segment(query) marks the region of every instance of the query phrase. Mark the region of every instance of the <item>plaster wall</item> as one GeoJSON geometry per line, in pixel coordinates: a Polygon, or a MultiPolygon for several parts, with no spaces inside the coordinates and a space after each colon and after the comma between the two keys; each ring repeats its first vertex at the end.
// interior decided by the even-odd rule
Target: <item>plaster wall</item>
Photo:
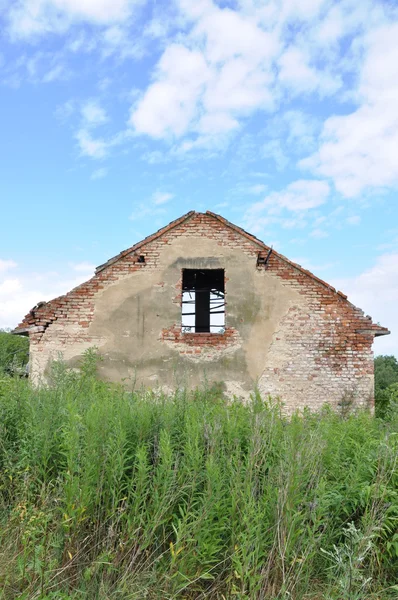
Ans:
{"type": "Polygon", "coordinates": [[[173,389],[178,385],[193,387],[206,382],[224,382],[229,393],[246,399],[256,384],[262,393],[280,397],[288,412],[306,406],[318,408],[326,401],[335,406],[345,398],[350,398],[357,406],[371,403],[373,396],[373,372],[372,335],[358,333],[363,320],[362,313],[321,282],[296,269],[277,256],[272,256],[266,268],[257,266],[259,246],[209,217],[197,213],[193,217],[159,238],[144,245],[140,251],[145,257],[145,264],[138,263],[135,254],[128,254],[105,268],[89,281],[42,308],[36,330],[31,332],[31,373],[36,382],[46,377],[51,361],[60,356],[72,367],[78,366],[82,354],[88,347],[97,346],[103,358],[100,367],[100,375],[111,381],[129,380],[136,386],[173,389]],[[198,269],[225,269],[226,329],[224,334],[186,334],[181,332],[181,294],[183,268],[198,269]]]}
{"type": "Polygon", "coordinates": [[[236,393],[245,396],[253,389],[253,385],[262,375],[274,334],[282,318],[292,306],[305,305],[305,299],[295,290],[285,287],[282,282],[264,270],[256,269],[256,258],[243,253],[240,248],[221,248],[215,240],[200,237],[184,236],[172,240],[160,255],[157,269],[143,269],[122,277],[96,294],[94,314],[87,331],[90,342],[79,338],[79,325],[54,323],[46,334],[45,350],[33,354],[34,373],[45,372],[49,359],[57,357],[60,353],[69,365],[76,366],[82,353],[95,342],[104,358],[100,366],[101,373],[106,379],[118,381],[129,377],[139,386],[165,386],[172,389],[177,385],[197,386],[205,381],[224,381],[236,393]],[[184,342],[165,339],[161,332],[170,328],[181,328],[181,278],[183,268],[205,269],[216,268],[225,269],[226,284],[226,327],[234,333],[230,342],[218,348],[210,344],[202,347],[200,352],[187,351],[184,342]],[[77,337],[72,344],[59,343],[66,334],[77,337]]]}

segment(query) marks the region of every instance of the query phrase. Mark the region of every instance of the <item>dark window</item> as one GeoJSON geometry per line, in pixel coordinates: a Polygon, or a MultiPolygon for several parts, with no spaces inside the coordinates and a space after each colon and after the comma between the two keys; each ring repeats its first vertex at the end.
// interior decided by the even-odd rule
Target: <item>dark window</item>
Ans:
{"type": "Polygon", "coordinates": [[[225,329],[225,306],[224,273],[224,269],[205,269],[203,270],[183,269],[182,294],[182,332],[188,332],[201,333],[205,332],[216,333],[223,333],[225,329]]]}

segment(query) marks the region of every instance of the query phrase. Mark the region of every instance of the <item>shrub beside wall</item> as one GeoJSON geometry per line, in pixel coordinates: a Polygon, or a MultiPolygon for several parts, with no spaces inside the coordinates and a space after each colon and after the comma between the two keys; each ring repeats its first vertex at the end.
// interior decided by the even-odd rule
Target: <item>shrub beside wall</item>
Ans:
{"type": "Polygon", "coordinates": [[[391,409],[396,409],[398,404],[398,362],[395,356],[389,355],[376,357],[374,362],[375,384],[375,404],[376,416],[385,417],[391,409]]]}
{"type": "Polygon", "coordinates": [[[29,341],[28,337],[12,335],[9,330],[0,329],[0,372],[11,374],[17,373],[22,374],[26,373],[26,368],[29,358],[29,341]]]}

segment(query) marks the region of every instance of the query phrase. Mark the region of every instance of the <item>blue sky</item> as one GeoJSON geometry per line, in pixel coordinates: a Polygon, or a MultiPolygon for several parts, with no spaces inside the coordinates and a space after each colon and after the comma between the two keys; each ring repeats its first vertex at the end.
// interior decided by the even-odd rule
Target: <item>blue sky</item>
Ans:
{"type": "Polygon", "coordinates": [[[235,222],[348,294],[350,299],[393,333],[375,341],[375,353],[398,353],[398,7],[394,1],[346,0],[194,0],[0,0],[0,196],[1,204],[0,271],[0,327],[13,327],[39,300],[48,300],[90,277],[94,267],[189,210],[212,210],[235,222]]]}

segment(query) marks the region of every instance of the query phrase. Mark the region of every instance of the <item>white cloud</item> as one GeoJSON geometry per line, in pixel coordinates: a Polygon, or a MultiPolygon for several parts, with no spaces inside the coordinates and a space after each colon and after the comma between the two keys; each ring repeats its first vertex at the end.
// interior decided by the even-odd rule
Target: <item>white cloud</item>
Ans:
{"type": "Polygon", "coordinates": [[[112,79],[109,77],[102,77],[99,81],[97,85],[99,90],[102,91],[102,92],[107,90],[112,84],[112,79]]]}
{"type": "Polygon", "coordinates": [[[227,133],[240,126],[237,120],[227,113],[223,112],[214,112],[212,113],[208,113],[203,115],[200,119],[196,129],[200,134],[213,136],[216,131],[218,134],[227,133]]]}
{"type": "Polygon", "coordinates": [[[155,206],[163,205],[164,204],[170,201],[174,196],[172,193],[156,191],[153,195],[152,197],[152,201],[155,206]]]}
{"type": "Polygon", "coordinates": [[[181,45],[173,44],[167,48],[159,62],[156,73],[158,80],[151,84],[141,99],[137,103],[132,112],[130,122],[137,133],[144,133],[156,138],[160,138],[171,135],[179,137],[185,133],[195,115],[198,98],[209,75],[208,68],[204,59],[200,52],[190,50],[181,45]]]}
{"type": "Polygon", "coordinates": [[[134,210],[129,217],[130,221],[137,221],[149,216],[153,218],[166,214],[166,208],[163,206],[166,204],[173,198],[174,198],[174,194],[169,192],[165,192],[157,190],[152,195],[147,202],[142,202],[135,207],[134,210]]]}
{"type": "Polygon", "coordinates": [[[278,223],[284,228],[301,228],[306,226],[307,223],[302,216],[309,210],[319,207],[327,201],[330,191],[329,185],[325,181],[313,180],[297,180],[287,186],[284,190],[272,192],[266,196],[263,200],[252,204],[246,211],[244,218],[246,228],[254,233],[259,233],[263,227],[278,223]],[[287,212],[294,213],[293,217],[289,216],[288,218],[280,216],[287,212]]]}
{"type": "Polygon", "coordinates": [[[319,150],[311,156],[300,163],[302,167],[311,169],[318,174],[332,178],[337,190],[346,197],[355,197],[367,189],[398,185],[398,114],[397,110],[398,98],[398,23],[389,23],[367,34],[365,41],[365,59],[361,72],[358,92],[359,108],[352,113],[342,116],[333,116],[326,120],[320,140],[319,150]]]}
{"type": "Polygon", "coordinates": [[[282,118],[283,123],[286,130],[286,141],[290,147],[289,149],[293,152],[311,149],[315,142],[315,133],[319,126],[316,116],[297,110],[290,110],[283,113],[282,118]]]}
{"type": "Polygon", "coordinates": [[[321,95],[327,95],[335,93],[342,84],[340,77],[320,70],[310,65],[310,57],[301,49],[297,47],[289,47],[282,55],[279,60],[279,81],[284,85],[290,89],[293,94],[309,94],[316,91],[321,95]]]}
{"type": "Polygon", "coordinates": [[[73,264],[73,263],[70,265],[74,271],[76,271],[82,273],[90,274],[94,273],[96,267],[93,263],[86,262],[82,262],[73,264]]]}
{"type": "Polygon", "coordinates": [[[361,217],[358,215],[353,215],[346,218],[346,222],[350,225],[359,225],[361,221],[361,217]]]}
{"type": "Polygon", "coordinates": [[[274,222],[277,223],[279,222],[284,229],[293,229],[297,230],[300,229],[304,229],[308,224],[307,220],[305,220],[301,214],[295,213],[297,214],[293,217],[274,219],[274,222]]]}
{"type": "Polygon", "coordinates": [[[0,283],[0,296],[2,309],[0,312],[0,328],[14,328],[19,323],[32,307],[45,298],[45,294],[39,291],[26,288],[21,281],[18,280],[12,285],[7,281],[0,283]]]}
{"type": "Polygon", "coordinates": [[[82,117],[86,127],[102,125],[107,122],[108,118],[105,110],[100,106],[98,102],[94,100],[90,100],[83,105],[81,111],[82,117]]]}
{"type": "Polygon", "coordinates": [[[60,80],[67,79],[69,75],[67,68],[62,64],[57,64],[51,68],[43,74],[41,81],[44,83],[51,83],[55,81],[60,80]]]}
{"type": "Polygon", "coordinates": [[[173,136],[179,138],[190,132],[199,136],[198,140],[192,140],[184,142],[183,151],[215,144],[212,138],[222,134],[228,134],[239,127],[238,118],[246,117],[259,108],[268,110],[274,106],[275,96],[271,88],[273,83],[272,60],[279,50],[278,36],[273,32],[262,29],[254,19],[227,8],[221,9],[210,1],[193,4],[181,1],[180,6],[183,15],[191,22],[192,28],[180,44],[171,43],[165,50],[156,68],[153,81],[132,109],[130,123],[136,132],[158,138],[173,136]]]}
{"type": "Polygon", "coordinates": [[[96,48],[97,44],[97,40],[95,38],[89,37],[85,31],[81,30],[76,34],[71,36],[66,43],[65,47],[69,52],[73,53],[84,52],[88,53],[92,51],[96,48]]]}
{"type": "Polygon", "coordinates": [[[0,298],[6,298],[8,295],[18,291],[21,290],[22,286],[18,278],[13,278],[15,279],[5,279],[4,281],[0,282],[0,298]]]}
{"type": "Polygon", "coordinates": [[[230,60],[214,73],[205,93],[203,102],[205,109],[211,112],[222,112],[229,111],[233,114],[244,116],[259,108],[270,109],[274,108],[274,96],[272,88],[273,76],[271,72],[266,69],[254,66],[242,56],[230,60]]]}
{"type": "MultiPolygon", "coordinates": [[[[182,151],[215,146],[214,139],[237,130],[248,117],[257,111],[275,111],[281,101],[293,95],[308,95],[316,93],[323,96],[333,94],[342,86],[342,75],[348,67],[341,58],[334,65],[324,54],[320,57],[315,41],[322,1],[294,1],[261,3],[253,0],[243,0],[235,10],[219,6],[211,0],[203,0],[193,3],[186,0],[178,0],[177,4],[186,26],[184,33],[167,46],[153,73],[153,80],[132,108],[130,122],[136,133],[158,138],[192,136],[181,144],[182,151]],[[306,36],[300,26],[286,33],[290,23],[308,22],[306,36]],[[188,77],[184,82],[179,73],[182,66],[188,77]]],[[[312,149],[312,138],[299,135],[305,124],[298,122],[291,127],[290,140],[302,138],[300,146],[312,149]]],[[[334,44],[347,33],[347,28],[338,27],[340,16],[330,11],[329,20],[335,23],[332,37],[334,44]]]]}
{"type": "Polygon", "coordinates": [[[142,160],[144,160],[149,164],[154,164],[152,165],[170,162],[171,158],[170,154],[164,151],[163,152],[159,150],[155,150],[153,151],[146,152],[141,156],[142,160]]]}
{"type": "Polygon", "coordinates": [[[263,193],[266,191],[267,187],[265,184],[255,184],[257,185],[250,186],[247,190],[247,191],[249,194],[258,195],[263,193]]]}
{"type": "Polygon", "coordinates": [[[279,170],[283,170],[287,165],[289,161],[288,157],[284,151],[280,139],[273,139],[269,141],[264,143],[259,150],[261,154],[264,158],[271,159],[275,162],[276,168],[279,170]]]}
{"type": "Polygon", "coordinates": [[[146,49],[146,43],[144,32],[141,37],[139,36],[131,36],[131,27],[128,26],[129,22],[127,24],[117,25],[113,25],[105,29],[103,32],[100,40],[101,44],[101,54],[104,59],[112,55],[116,55],[119,59],[133,58],[138,59],[144,56],[146,49]]]}
{"type": "Polygon", "coordinates": [[[193,33],[194,38],[204,37],[206,41],[206,58],[212,63],[222,63],[233,58],[243,57],[253,63],[259,63],[274,56],[279,46],[278,41],[275,35],[260,28],[254,19],[248,18],[237,12],[227,8],[220,10],[212,3],[198,21],[193,33]]]}
{"type": "Polygon", "coordinates": [[[311,209],[319,206],[325,203],[329,195],[330,191],[329,185],[325,181],[313,180],[298,180],[288,185],[285,190],[278,192],[274,192],[267,196],[262,202],[255,206],[269,207],[272,211],[274,208],[278,210],[282,208],[292,211],[299,211],[311,209]]]}
{"type": "Polygon", "coordinates": [[[108,151],[108,144],[101,138],[94,139],[88,131],[84,129],[80,129],[76,134],[76,138],[80,149],[81,155],[89,157],[95,159],[102,159],[107,155],[108,151]]]}
{"type": "MultiPolygon", "coordinates": [[[[132,28],[132,16],[143,0],[14,0],[9,11],[11,28],[15,35],[65,33],[72,24],[87,23],[100,25],[100,31],[78,25],[67,37],[64,51],[76,53],[96,49],[102,59],[112,54],[116,57],[141,56],[150,49],[161,54],[150,74],[149,81],[131,106],[129,122],[130,132],[168,141],[174,156],[197,150],[215,153],[224,150],[247,120],[256,112],[279,113],[285,129],[261,143],[261,155],[274,160],[278,169],[283,170],[289,163],[288,154],[313,154],[300,164],[320,177],[331,178],[340,192],[347,196],[356,195],[368,187],[393,186],[398,182],[398,157],[395,151],[398,141],[398,119],[396,115],[398,52],[395,42],[398,24],[387,23],[393,10],[370,0],[344,0],[336,5],[328,0],[239,0],[232,9],[214,0],[175,0],[164,15],[153,7],[140,22],[140,33],[132,28]],[[327,119],[318,142],[320,151],[314,152],[318,121],[296,109],[283,111],[292,98],[335,94],[345,83],[339,100],[354,99],[359,102],[358,109],[350,114],[327,119]]],[[[93,137],[89,128],[105,123],[108,115],[94,99],[82,107],[83,122],[77,136],[82,155],[103,158],[116,142],[93,137]]],[[[68,76],[67,68],[61,58],[42,73],[38,71],[41,56],[25,58],[25,67],[32,81],[51,81],[68,76]]],[[[105,69],[101,69],[102,80],[108,82],[105,69]]],[[[265,130],[270,125],[264,120],[261,129],[265,130]]],[[[150,154],[155,160],[156,149],[150,154]]]]}
{"type": "MultiPolygon", "coordinates": [[[[155,69],[152,81],[132,109],[130,122],[136,133],[162,138],[191,136],[179,146],[183,152],[217,146],[213,140],[237,130],[250,115],[257,111],[276,111],[282,101],[289,101],[292,96],[327,95],[335,94],[345,84],[344,94],[352,93],[351,89],[360,56],[358,49],[361,45],[364,30],[372,31],[382,18],[383,9],[375,7],[367,0],[359,6],[352,0],[345,0],[336,8],[325,0],[259,2],[255,0],[241,0],[236,8],[221,7],[211,0],[203,0],[193,3],[186,0],[178,0],[180,14],[185,20],[185,29],[178,37],[178,44],[170,42],[155,69]],[[189,83],[176,82],[173,71],[168,68],[170,54],[178,58],[176,47],[181,55],[182,64],[194,56],[200,67],[189,83]],[[354,43],[350,46],[347,35],[354,36],[354,43]],[[340,45],[343,39],[345,44],[344,53],[340,45]]],[[[298,111],[290,111],[287,142],[296,149],[312,151],[314,146],[314,127],[307,115],[307,123],[298,119],[298,111]]]]}
{"type": "Polygon", "coordinates": [[[106,168],[99,168],[101,169],[97,169],[92,173],[90,178],[93,180],[103,179],[103,178],[107,176],[108,172],[108,169],[106,168]]]}
{"type": "Polygon", "coordinates": [[[347,294],[349,300],[371,315],[374,321],[390,329],[392,335],[376,338],[374,349],[376,354],[384,354],[393,353],[398,356],[398,313],[396,309],[398,302],[398,253],[386,253],[379,256],[373,266],[357,276],[329,282],[347,294]]]}
{"type": "Polygon", "coordinates": [[[73,114],[75,110],[75,102],[71,99],[57,106],[54,112],[56,118],[60,120],[61,121],[65,121],[69,119],[73,114]]]}
{"type": "Polygon", "coordinates": [[[197,24],[192,33],[192,38],[198,42],[203,40],[203,53],[212,70],[212,77],[207,86],[203,100],[204,108],[211,113],[219,112],[245,116],[257,108],[271,108],[274,104],[274,95],[271,87],[274,77],[271,67],[272,61],[279,51],[279,38],[273,31],[266,31],[259,26],[255,19],[248,18],[238,12],[226,8],[222,10],[212,6],[197,24]]]}
{"type": "Polygon", "coordinates": [[[346,29],[345,24],[345,16],[343,13],[343,8],[335,4],[329,11],[324,20],[319,25],[315,32],[314,36],[318,44],[322,46],[332,43],[341,38],[346,29]]]}
{"type": "Polygon", "coordinates": [[[35,35],[52,32],[61,33],[66,31],[73,23],[86,22],[98,25],[103,25],[125,21],[131,14],[136,5],[142,3],[141,0],[88,0],[16,0],[12,5],[8,16],[9,20],[9,28],[12,35],[16,37],[31,37],[35,35]]]}
{"type": "Polygon", "coordinates": [[[315,263],[311,260],[306,257],[294,257],[290,259],[295,263],[310,271],[316,275],[317,273],[328,270],[334,267],[338,264],[334,262],[320,263],[315,263]]]}
{"type": "Polygon", "coordinates": [[[19,87],[22,82],[28,82],[34,84],[50,84],[59,81],[64,81],[70,77],[71,71],[67,65],[62,51],[55,50],[52,52],[40,50],[31,51],[18,55],[13,59],[9,59],[2,70],[3,78],[1,82],[12,87],[19,87]]]}
{"type": "Polygon", "coordinates": [[[166,213],[166,209],[162,207],[157,207],[150,205],[141,204],[136,207],[130,215],[128,220],[134,221],[138,221],[143,219],[148,216],[152,218],[157,217],[166,213]]]}
{"type": "MultiPolygon", "coordinates": [[[[1,307],[0,316],[0,328],[14,328],[35,305],[41,301],[47,301],[67,292],[89,278],[93,274],[86,270],[80,271],[70,267],[64,269],[63,273],[46,272],[40,273],[33,273],[29,271],[22,272],[20,268],[17,276],[12,278],[0,278],[0,303],[1,307]]],[[[81,263],[87,267],[89,263],[81,263]]]]}
{"type": "Polygon", "coordinates": [[[255,178],[259,178],[261,179],[268,178],[269,176],[269,174],[267,173],[255,171],[251,172],[250,171],[249,175],[255,178]]]}
{"type": "MultiPolygon", "coordinates": [[[[81,156],[87,156],[93,159],[102,159],[109,155],[110,149],[118,146],[124,143],[130,138],[131,130],[125,130],[115,134],[105,139],[102,137],[94,137],[92,131],[96,126],[93,121],[91,124],[84,121],[82,125],[75,135],[75,139],[77,140],[81,156]]],[[[97,179],[105,176],[108,173],[106,169],[99,169],[92,174],[92,179],[97,179]]]]}
{"type": "Polygon", "coordinates": [[[328,232],[323,229],[319,228],[314,228],[310,233],[310,237],[314,238],[315,239],[323,239],[328,237],[329,236],[328,232]]]}
{"type": "Polygon", "coordinates": [[[7,271],[16,267],[17,265],[17,263],[16,262],[12,260],[8,260],[0,259],[0,273],[3,273],[7,271]]]}

